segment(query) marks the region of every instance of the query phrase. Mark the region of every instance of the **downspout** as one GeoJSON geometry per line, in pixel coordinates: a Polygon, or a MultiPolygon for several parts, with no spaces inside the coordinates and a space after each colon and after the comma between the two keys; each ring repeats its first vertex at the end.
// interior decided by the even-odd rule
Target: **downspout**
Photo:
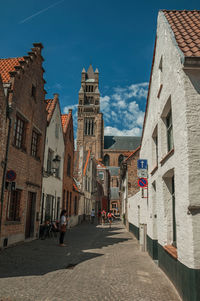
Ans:
{"type": "Polygon", "coordinates": [[[12,123],[12,119],[10,115],[11,115],[12,109],[11,105],[8,104],[8,94],[7,97],[7,108],[6,117],[7,117],[9,121],[8,130],[7,140],[6,144],[6,148],[5,159],[3,163],[4,167],[3,172],[2,182],[1,193],[1,202],[0,219],[0,232],[1,234],[3,211],[3,207],[4,195],[5,187],[6,177],[7,167],[8,159],[8,155],[10,140],[10,136],[12,123]]]}

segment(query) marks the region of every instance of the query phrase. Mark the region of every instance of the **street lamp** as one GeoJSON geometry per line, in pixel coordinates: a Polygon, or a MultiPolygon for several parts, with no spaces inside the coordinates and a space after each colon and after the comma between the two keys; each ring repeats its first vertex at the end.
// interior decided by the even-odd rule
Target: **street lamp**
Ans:
{"type": "Polygon", "coordinates": [[[52,170],[53,174],[56,174],[59,168],[60,162],[61,161],[58,155],[56,155],[54,159],[52,161],[52,170]]]}

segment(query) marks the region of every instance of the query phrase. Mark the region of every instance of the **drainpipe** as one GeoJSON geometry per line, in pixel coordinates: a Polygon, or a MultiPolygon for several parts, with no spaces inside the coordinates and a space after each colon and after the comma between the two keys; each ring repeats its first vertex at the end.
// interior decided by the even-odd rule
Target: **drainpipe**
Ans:
{"type": "Polygon", "coordinates": [[[6,175],[7,170],[8,154],[10,140],[10,136],[12,123],[12,119],[10,115],[11,115],[12,109],[11,105],[8,104],[8,101],[7,103],[7,112],[6,114],[9,121],[8,130],[7,140],[6,145],[6,150],[5,159],[3,163],[4,168],[3,171],[2,183],[1,192],[1,202],[0,219],[0,232],[1,234],[2,223],[3,213],[3,209],[4,193],[5,189],[6,175]]]}

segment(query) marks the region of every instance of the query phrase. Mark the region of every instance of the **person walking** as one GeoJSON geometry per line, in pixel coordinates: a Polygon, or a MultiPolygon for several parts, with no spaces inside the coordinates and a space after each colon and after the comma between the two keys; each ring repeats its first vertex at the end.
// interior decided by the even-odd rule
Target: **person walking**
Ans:
{"type": "Polygon", "coordinates": [[[111,212],[110,210],[107,216],[110,226],[111,229],[111,227],[112,221],[114,216],[113,215],[111,212]]]}
{"type": "Polygon", "coordinates": [[[64,242],[64,238],[66,230],[67,221],[66,216],[67,211],[65,209],[61,211],[60,218],[60,236],[59,243],[60,241],[60,246],[64,247],[65,246],[64,242]]]}
{"type": "Polygon", "coordinates": [[[102,225],[106,224],[105,223],[106,215],[106,211],[103,209],[101,213],[102,221],[102,225]]]}
{"type": "Polygon", "coordinates": [[[95,211],[96,210],[92,209],[91,214],[91,224],[95,223],[94,222],[95,215],[95,211]]]}

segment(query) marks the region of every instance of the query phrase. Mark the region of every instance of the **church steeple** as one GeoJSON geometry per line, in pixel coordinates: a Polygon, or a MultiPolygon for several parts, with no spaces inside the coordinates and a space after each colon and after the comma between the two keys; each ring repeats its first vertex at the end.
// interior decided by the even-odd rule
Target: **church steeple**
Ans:
{"type": "Polygon", "coordinates": [[[93,154],[97,159],[102,158],[103,144],[103,116],[100,112],[100,103],[99,80],[99,73],[96,67],[95,73],[91,64],[87,71],[83,68],[81,76],[81,87],[79,93],[78,116],[77,144],[77,150],[81,145],[86,150],[90,149],[93,154]]]}

